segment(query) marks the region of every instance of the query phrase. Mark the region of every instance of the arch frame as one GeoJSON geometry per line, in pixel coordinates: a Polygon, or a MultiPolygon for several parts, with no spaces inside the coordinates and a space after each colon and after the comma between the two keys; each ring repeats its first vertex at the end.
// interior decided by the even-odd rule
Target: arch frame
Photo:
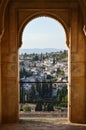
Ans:
{"type": "Polygon", "coordinates": [[[69,47],[70,41],[69,42],[70,37],[69,39],[70,31],[70,27],[66,24],[65,20],[64,20],[59,16],[57,16],[59,15],[54,13],[58,10],[55,10],[55,12],[52,12],[48,10],[44,10],[46,11],[39,11],[32,14],[28,16],[27,16],[26,20],[25,18],[21,25],[18,32],[18,47],[21,47],[22,41],[22,34],[25,27],[30,21],[36,18],[43,17],[48,17],[53,19],[60,23],[63,28],[66,35],[66,43],[67,47],[69,47]]]}

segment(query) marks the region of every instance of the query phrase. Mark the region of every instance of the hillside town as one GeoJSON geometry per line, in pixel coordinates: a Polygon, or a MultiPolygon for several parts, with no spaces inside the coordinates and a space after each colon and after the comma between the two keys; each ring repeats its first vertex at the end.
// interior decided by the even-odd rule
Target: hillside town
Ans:
{"type": "MultiPolygon", "coordinates": [[[[67,50],[65,50],[63,51],[46,53],[42,53],[38,54],[37,53],[27,54],[28,53],[20,54],[19,57],[20,75],[20,102],[38,102],[36,101],[46,102],[57,101],[59,98],[59,93],[61,93],[60,90],[66,92],[64,96],[64,97],[67,96],[67,92],[68,74],[68,54],[67,50]],[[65,88],[67,89],[64,89],[65,88]]],[[[59,100],[63,100],[62,98],[59,100]]]]}

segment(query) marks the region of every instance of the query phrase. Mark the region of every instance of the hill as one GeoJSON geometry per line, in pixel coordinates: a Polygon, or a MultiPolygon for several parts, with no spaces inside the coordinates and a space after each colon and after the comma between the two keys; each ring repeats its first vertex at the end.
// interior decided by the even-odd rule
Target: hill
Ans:
{"type": "Polygon", "coordinates": [[[29,54],[34,53],[38,53],[39,54],[48,52],[47,53],[53,52],[57,52],[64,51],[62,49],[50,48],[42,48],[44,49],[38,48],[34,48],[32,49],[21,49],[19,50],[19,54],[24,54],[25,53],[29,54]]]}

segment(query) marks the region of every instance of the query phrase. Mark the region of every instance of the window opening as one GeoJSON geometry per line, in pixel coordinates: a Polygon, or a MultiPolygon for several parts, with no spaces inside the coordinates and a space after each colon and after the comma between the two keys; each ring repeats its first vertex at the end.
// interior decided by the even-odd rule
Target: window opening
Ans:
{"type": "Polygon", "coordinates": [[[19,61],[20,89],[20,111],[26,111],[31,112],[28,114],[32,114],[34,112],[41,112],[42,114],[45,112],[50,113],[48,112],[53,112],[53,117],[67,117],[68,97],[68,53],[65,41],[66,41],[66,37],[64,29],[61,24],[57,21],[51,18],[47,17],[40,17],[33,20],[27,24],[23,32],[22,38],[23,42],[21,49],[19,51],[19,61]]]}

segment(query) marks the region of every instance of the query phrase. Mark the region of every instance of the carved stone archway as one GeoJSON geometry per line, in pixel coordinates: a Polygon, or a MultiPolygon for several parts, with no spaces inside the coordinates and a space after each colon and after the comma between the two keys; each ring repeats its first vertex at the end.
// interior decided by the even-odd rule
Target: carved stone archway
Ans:
{"type": "MultiPolygon", "coordinates": [[[[22,3],[21,0],[9,0],[3,15],[4,21],[4,28],[2,32],[4,32],[1,41],[1,71],[1,83],[0,87],[1,91],[0,96],[0,118],[2,122],[14,122],[18,121],[19,117],[19,104],[18,106],[19,100],[19,87],[18,83],[19,79],[18,74],[18,50],[21,45],[21,37],[22,31],[26,23],[32,19],[39,16],[48,16],[60,21],[63,26],[65,29],[67,40],[67,44],[70,48],[69,61],[70,66],[69,81],[69,121],[79,123],[86,123],[86,117],[85,113],[86,105],[85,99],[86,101],[86,93],[85,95],[86,89],[85,87],[86,83],[86,79],[85,75],[86,67],[86,59],[85,57],[86,53],[85,36],[83,32],[83,25],[82,14],[80,6],[78,0],[48,0],[37,0],[33,2],[31,1],[33,0],[22,0],[22,3]]],[[[2,4],[0,5],[3,5],[3,1],[2,4]]]]}
{"type": "MultiPolygon", "coordinates": [[[[22,43],[22,34],[24,29],[27,24],[28,23],[35,18],[41,17],[45,16],[43,17],[49,17],[53,19],[54,19],[60,23],[61,23],[62,26],[65,32],[66,36],[66,43],[68,48],[69,46],[69,40],[70,30],[70,26],[68,26],[66,22],[65,22],[63,18],[62,19],[60,15],[57,15],[57,10],[49,11],[51,10],[43,10],[45,11],[41,10],[38,10],[36,11],[32,14],[27,17],[27,18],[23,20],[21,25],[19,29],[18,36],[18,46],[20,47],[22,43]]],[[[62,11],[58,11],[58,13],[63,13],[66,11],[60,12],[62,11]]]]}

